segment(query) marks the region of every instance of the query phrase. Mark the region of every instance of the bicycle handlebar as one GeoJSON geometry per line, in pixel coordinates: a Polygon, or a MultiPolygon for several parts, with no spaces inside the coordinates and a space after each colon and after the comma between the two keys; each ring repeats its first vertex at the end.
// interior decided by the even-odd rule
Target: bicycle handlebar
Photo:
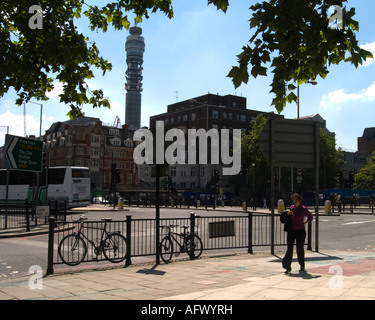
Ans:
{"type": "Polygon", "coordinates": [[[160,228],[170,228],[168,229],[177,227],[180,225],[170,225],[166,226],[160,226],[160,228]]]}
{"type": "Polygon", "coordinates": [[[71,216],[71,220],[74,222],[81,222],[85,220],[88,220],[88,218],[83,215],[82,214],[78,220],[75,220],[74,221],[73,216],[71,216]]]}

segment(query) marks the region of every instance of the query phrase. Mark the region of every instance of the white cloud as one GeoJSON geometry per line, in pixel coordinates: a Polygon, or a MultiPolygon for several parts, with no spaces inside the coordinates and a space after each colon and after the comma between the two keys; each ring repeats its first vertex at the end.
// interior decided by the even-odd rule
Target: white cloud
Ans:
{"type": "MultiPolygon", "coordinates": [[[[8,110],[0,115],[0,146],[3,146],[5,139],[5,135],[7,131],[7,126],[9,126],[9,134],[17,136],[24,136],[24,118],[23,114],[17,115],[8,110]]],[[[26,135],[32,135],[39,136],[40,126],[40,117],[35,118],[34,115],[26,114],[26,135]]],[[[54,122],[54,118],[51,116],[46,117],[44,114],[42,117],[42,134],[44,134],[45,130],[54,122]]]]}
{"type": "MultiPolygon", "coordinates": [[[[57,83],[54,83],[54,87],[52,91],[51,91],[46,94],[49,99],[60,100],[60,99],[59,95],[63,93],[63,83],[59,82],[55,82],[57,83]]],[[[96,83],[88,81],[85,82],[90,90],[95,90],[96,86],[96,83]]]]}
{"type": "MultiPolygon", "coordinates": [[[[375,40],[373,43],[369,43],[360,46],[361,48],[366,50],[372,52],[375,57],[375,40]]],[[[373,63],[374,61],[374,59],[367,59],[362,65],[362,67],[365,67],[373,63]]]]}
{"type": "Polygon", "coordinates": [[[341,104],[353,101],[360,102],[371,102],[375,100],[375,82],[367,88],[357,93],[345,93],[344,89],[342,89],[328,93],[329,94],[323,94],[320,104],[322,108],[326,109],[329,107],[341,105],[341,104]]]}
{"type": "Polygon", "coordinates": [[[54,84],[54,89],[46,94],[49,99],[60,100],[60,99],[59,95],[63,93],[63,84],[60,82],[58,82],[54,84]]]}

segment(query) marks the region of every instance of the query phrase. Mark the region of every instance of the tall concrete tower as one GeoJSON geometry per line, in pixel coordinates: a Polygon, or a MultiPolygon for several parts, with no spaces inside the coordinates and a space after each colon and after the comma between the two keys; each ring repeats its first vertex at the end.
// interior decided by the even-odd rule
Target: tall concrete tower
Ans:
{"type": "Polygon", "coordinates": [[[127,55],[127,62],[126,81],[125,88],[127,92],[126,97],[125,124],[128,125],[130,130],[136,130],[140,128],[141,124],[141,93],[143,90],[142,86],[143,54],[145,50],[145,44],[144,39],[141,35],[143,30],[139,27],[135,26],[130,28],[130,34],[127,38],[125,47],[127,55]]]}

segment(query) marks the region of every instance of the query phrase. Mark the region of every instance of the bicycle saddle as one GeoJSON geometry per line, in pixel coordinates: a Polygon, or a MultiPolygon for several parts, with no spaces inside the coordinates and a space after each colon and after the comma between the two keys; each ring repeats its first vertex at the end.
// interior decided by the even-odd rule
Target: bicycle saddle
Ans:
{"type": "Polygon", "coordinates": [[[101,220],[107,222],[112,221],[112,218],[101,218],[101,220]]]}

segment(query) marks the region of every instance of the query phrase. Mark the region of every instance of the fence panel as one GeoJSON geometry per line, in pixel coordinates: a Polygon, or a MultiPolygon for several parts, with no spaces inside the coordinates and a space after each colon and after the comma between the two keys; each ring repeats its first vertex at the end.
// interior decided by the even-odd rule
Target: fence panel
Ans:
{"type": "Polygon", "coordinates": [[[24,228],[28,229],[29,226],[28,221],[29,207],[27,203],[25,204],[7,204],[9,205],[1,204],[0,207],[0,229],[7,229],[24,228]]]}
{"type": "MultiPolygon", "coordinates": [[[[103,230],[105,226],[108,233],[118,232],[125,236],[126,232],[126,225],[127,221],[117,221],[113,220],[107,223],[104,221],[85,221],[81,230],[82,234],[81,237],[86,245],[86,256],[82,262],[92,262],[105,261],[106,259],[102,251],[99,253],[96,249],[99,245],[101,240],[105,240],[105,235],[103,235],[103,230]]],[[[54,245],[53,264],[62,264],[63,262],[58,252],[58,249],[63,240],[66,236],[79,233],[80,227],[80,223],[75,221],[69,223],[71,228],[66,228],[64,231],[54,234],[54,245]]],[[[61,250],[66,251],[69,249],[62,245],[61,250]]],[[[57,224],[63,224],[63,221],[57,221],[57,224]]],[[[81,249],[82,254],[83,250],[84,249],[81,249]]]]}
{"type": "MultiPolygon", "coordinates": [[[[201,239],[203,244],[203,250],[213,250],[247,248],[250,254],[253,247],[266,246],[271,246],[271,232],[272,214],[259,214],[249,213],[238,216],[220,216],[202,217],[193,215],[189,218],[176,218],[160,219],[160,226],[167,226],[172,225],[179,226],[172,230],[177,233],[183,232],[182,226],[188,226],[195,225],[195,230],[201,239]]],[[[127,238],[129,247],[127,264],[130,264],[130,257],[149,256],[156,255],[156,219],[131,219],[130,215],[126,221],[106,221],[106,228],[107,232],[119,232],[127,238]]],[[[84,221],[84,226],[82,230],[87,248],[87,254],[83,262],[102,261],[106,260],[103,254],[96,254],[94,245],[99,244],[105,223],[104,221],[84,221]]],[[[52,239],[54,243],[53,257],[48,259],[53,264],[63,263],[58,254],[57,249],[61,241],[65,236],[75,233],[79,231],[79,223],[74,223],[74,227],[66,231],[57,233],[54,236],[52,227],[52,239]]],[[[282,246],[286,245],[286,234],[283,230],[283,226],[280,221],[278,213],[273,216],[275,225],[274,242],[274,246],[282,246]]],[[[160,237],[160,241],[166,235],[161,228],[160,237]]]]}

